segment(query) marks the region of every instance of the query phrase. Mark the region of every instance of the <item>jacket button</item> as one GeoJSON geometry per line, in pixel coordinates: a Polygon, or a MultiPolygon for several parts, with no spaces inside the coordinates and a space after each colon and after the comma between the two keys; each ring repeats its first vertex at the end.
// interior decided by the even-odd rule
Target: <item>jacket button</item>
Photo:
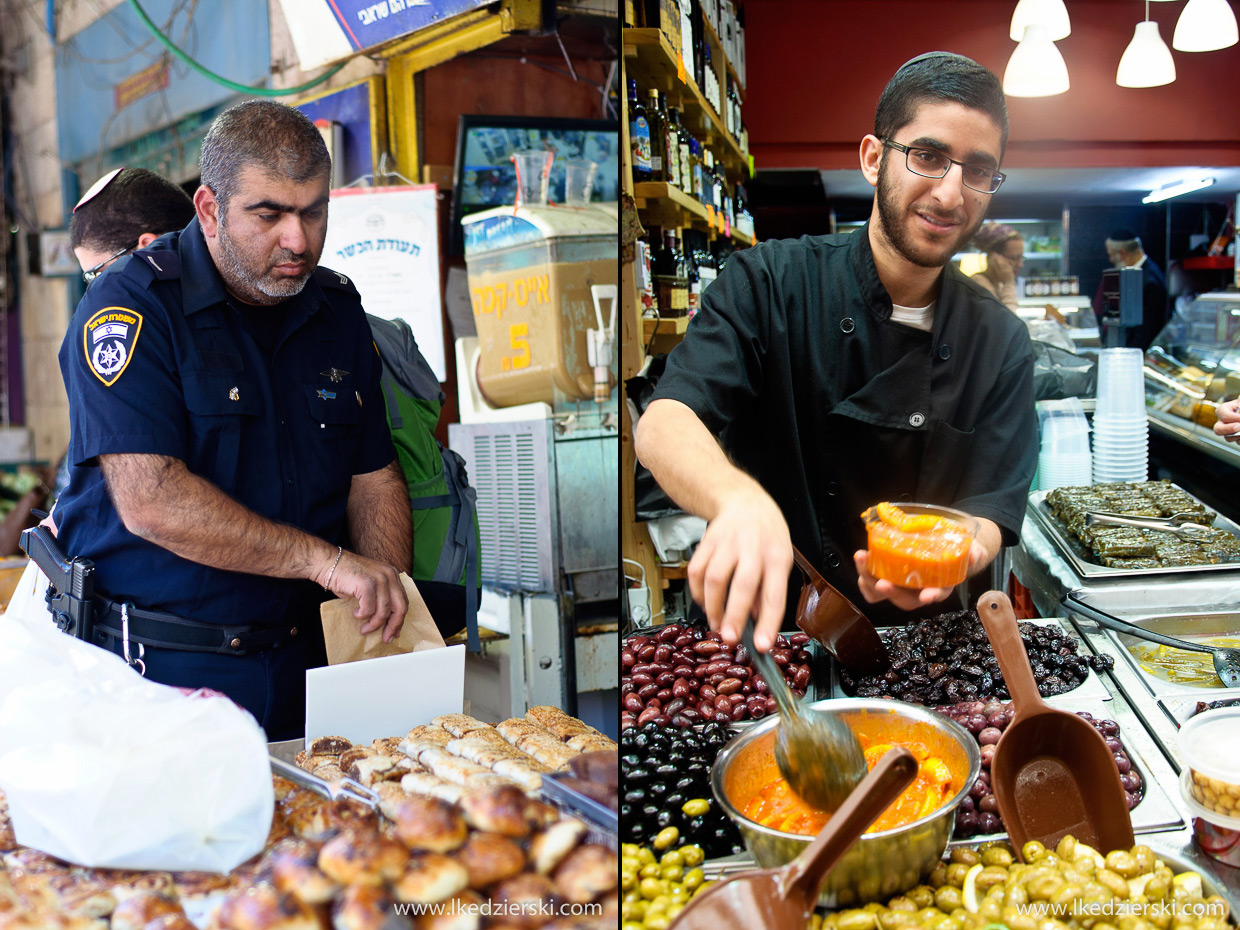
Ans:
{"type": "Polygon", "coordinates": [[[839,483],[831,481],[826,484],[826,490],[829,496],[836,496],[839,492],[839,483]]]}
{"type": "Polygon", "coordinates": [[[298,634],[298,628],[294,627],[290,629],[290,636],[295,638],[298,634]]]}
{"type": "Polygon", "coordinates": [[[943,361],[949,359],[951,355],[951,348],[946,344],[940,345],[939,356],[943,361]]]}
{"type": "Polygon", "coordinates": [[[855,329],[855,321],[851,318],[845,318],[841,320],[840,327],[841,331],[847,334],[853,332],[855,329]]]}
{"type": "Polygon", "coordinates": [[[230,642],[230,647],[235,649],[240,648],[241,644],[241,640],[238,638],[233,638],[230,642]]]}
{"type": "Polygon", "coordinates": [[[841,562],[840,556],[835,552],[831,552],[827,554],[826,560],[828,565],[832,568],[837,568],[840,566],[841,562]]]}
{"type": "Polygon", "coordinates": [[[908,421],[911,426],[915,428],[921,427],[925,421],[925,417],[922,413],[916,412],[909,416],[908,421]]]}

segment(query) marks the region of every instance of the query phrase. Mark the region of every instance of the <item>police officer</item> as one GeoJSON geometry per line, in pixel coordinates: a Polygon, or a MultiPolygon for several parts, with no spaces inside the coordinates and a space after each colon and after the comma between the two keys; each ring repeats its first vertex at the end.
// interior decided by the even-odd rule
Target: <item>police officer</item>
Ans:
{"type": "Polygon", "coordinates": [[[397,634],[408,604],[396,573],[409,567],[411,531],[408,501],[386,425],[379,384],[380,367],[356,290],[348,278],[317,266],[326,233],[330,159],[318,131],[299,110],[257,99],[232,107],[217,118],[203,141],[195,220],[142,250],[117,257],[86,292],[60,351],[60,363],[70,402],[70,484],[56,509],[64,551],[94,560],[101,597],[93,639],[126,659],[153,681],[220,690],[251,711],[274,741],[299,735],[304,717],[304,671],[326,662],[317,609],[325,593],[358,598],[359,634],[381,629],[386,641],[397,634]]]}

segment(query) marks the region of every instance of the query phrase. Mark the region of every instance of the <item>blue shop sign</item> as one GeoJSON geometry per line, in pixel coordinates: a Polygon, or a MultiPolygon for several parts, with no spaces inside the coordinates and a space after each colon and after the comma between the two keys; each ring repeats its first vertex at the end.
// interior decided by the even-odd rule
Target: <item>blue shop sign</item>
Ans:
{"type": "Polygon", "coordinates": [[[407,35],[462,13],[489,5],[489,0],[376,0],[322,0],[330,9],[336,21],[355,51],[371,48],[393,39],[407,35]]]}

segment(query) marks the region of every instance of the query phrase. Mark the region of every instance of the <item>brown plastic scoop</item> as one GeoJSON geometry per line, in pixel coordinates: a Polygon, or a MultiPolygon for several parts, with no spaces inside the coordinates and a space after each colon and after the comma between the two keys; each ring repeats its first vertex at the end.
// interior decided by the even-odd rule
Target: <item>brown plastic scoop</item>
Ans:
{"type": "Polygon", "coordinates": [[[877,674],[889,668],[890,662],[886,646],[872,623],[852,602],[826,581],[800,551],[794,547],[794,561],[805,577],[796,609],[796,625],[829,651],[843,667],[860,674],[877,674]]]}
{"type": "Polygon", "coordinates": [[[745,871],[720,881],[690,900],[671,926],[677,930],[719,930],[724,927],[779,928],[806,927],[818,900],[821,887],[829,872],[869,826],[915,778],[918,767],[915,757],[904,747],[894,747],[885,754],[857,786],[814,839],[795,859],[780,868],[745,871]]]}
{"type": "Polygon", "coordinates": [[[1010,693],[1015,714],[996,747],[991,766],[991,785],[1005,826],[1018,853],[1027,841],[1038,840],[1050,849],[1068,834],[1102,852],[1130,848],[1134,842],[1131,820],[1117,766],[1103,736],[1084,717],[1048,706],[1040,695],[1010,601],[1002,592],[991,591],[979,598],[977,609],[1010,693]]]}

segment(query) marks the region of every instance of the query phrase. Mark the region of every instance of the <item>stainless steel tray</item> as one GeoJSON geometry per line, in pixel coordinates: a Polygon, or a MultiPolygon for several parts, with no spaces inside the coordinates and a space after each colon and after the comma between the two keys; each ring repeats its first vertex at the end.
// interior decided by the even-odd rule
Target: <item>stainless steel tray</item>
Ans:
{"type": "MultiPolygon", "coordinates": [[[[1047,703],[1057,706],[1067,703],[1082,701],[1111,701],[1111,693],[1097,673],[1091,667],[1086,678],[1076,689],[1046,698],[1047,703]]],[[[1078,654],[1090,655],[1091,651],[1088,645],[1066,618],[1036,618],[1025,622],[1040,626],[1055,625],[1082,643],[1078,654]]],[[[839,676],[840,666],[832,661],[830,694],[831,698],[840,698],[851,697],[843,691],[839,676]]]]}
{"type": "MultiPolygon", "coordinates": [[[[1240,572],[1240,562],[1224,563],[1182,567],[1164,567],[1140,569],[1125,569],[1103,566],[1086,560],[1081,554],[1082,546],[1050,511],[1045,502],[1049,490],[1040,490],[1030,493],[1028,510],[1059,552],[1066,560],[1079,577],[1087,581],[1118,579],[1143,578],[1152,575],[1183,574],[1197,574],[1209,572],[1240,572]]],[[[1240,538],[1240,526],[1220,513],[1214,521],[1214,526],[1240,538]]]]}
{"type": "MultiPolygon", "coordinates": [[[[1107,629],[1104,636],[1116,647],[1113,653],[1119,662],[1124,662],[1151,695],[1157,698],[1169,697],[1189,699],[1192,704],[1196,702],[1240,698],[1240,688],[1202,687],[1168,681],[1152,675],[1142,669],[1137,659],[1129,650],[1129,646],[1137,644],[1154,645],[1133,635],[1107,629]]],[[[1240,635],[1240,612],[1231,611],[1213,612],[1197,612],[1187,611],[1171,613],[1165,612],[1145,615],[1126,615],[1122,618],[1130,623],[1172,636],[1209,636],[1240,635]]]]}

